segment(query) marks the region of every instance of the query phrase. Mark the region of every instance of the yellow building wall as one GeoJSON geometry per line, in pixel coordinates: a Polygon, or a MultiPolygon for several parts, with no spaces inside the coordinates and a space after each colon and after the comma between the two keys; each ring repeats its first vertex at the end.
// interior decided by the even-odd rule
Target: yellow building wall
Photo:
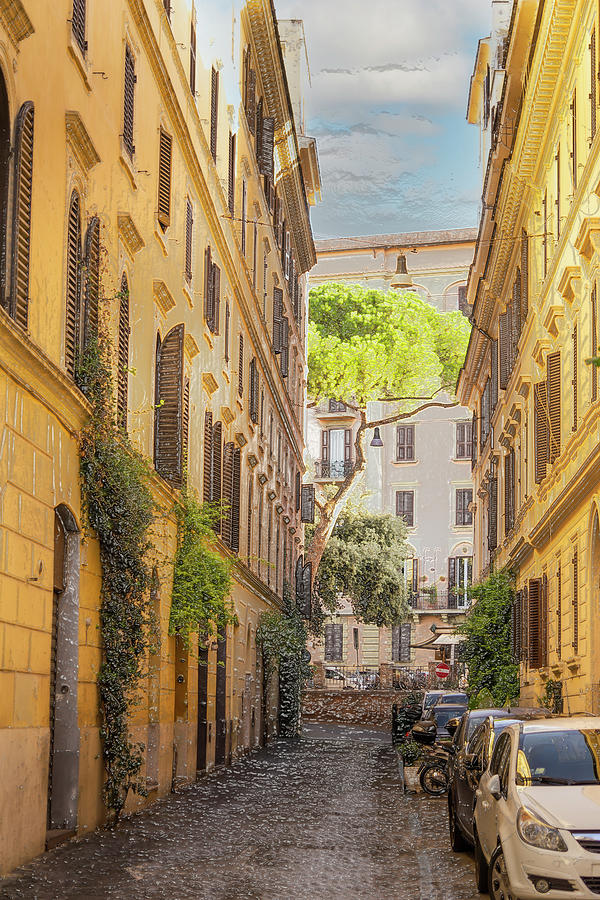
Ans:
{"type": "MultiPolygon", "coordinates": [[[[134,445],[151,459],[153,450],[155,349],[157,332],[164,337],[174,325],[185,323],[185,371],[190,379],[189,484],[202,496],[204,412],[223,422],[224,440],[243,448],[239,557],[234,560],[232,600],[240,625],[228,630],[226,703],[229,759],[247,752],[262,743],[262,679],[255,637],[261,612],[280,606],[284,579],[290,579],[304,537],[291,479],[273,455],[248,410],[248,367],[252,356],[257,357],[266,410],[287,444],[291,467],[303,471],[304,334],[296,324],[243,110],[238,111],[235,218],[227,209],[228,137],[236,118],[222,84],[219,99],[217,165],[209,154],[210,70],[215,60],[198,59],[195,98],[187,82],[191,6],[177,5],[170,24],[160,0],[117,0],[107,16],[103,3],[88,3],[87,54],[83,57],[71,33],[71,2],[16,1],[21,33],[0,15],[0,68],[7,85],[11,123],[25,100],[35,104],[29,319],[26,335],[0,307],[0,842],[0,874],[44,851],[46,834],[55,507],[64,503],[80,528],[78,707],[80,745],[77,832],[93,829],[105,819],[97,675],[102,660],[99,603],[101,576],[98,543],[86,532],[80,502],[78,434],[89,414],[88,403],[65,371],[65,241],[67,208],[73,188],[82,194],[83,229],[94,214],[101,222],[103,309],[114,339],[117,325],[117,294],[124,271],[129,281],[131,323],[128,432],[134,445]],[[159,127],[173,134],[172,223],[164,235],[156,220],[159,127]],[[271,347],[273,285],[285,287],[285,309],[290,318],[290,368],[294,363],[294,378],[283,379],[271,347]],[[204,249],[209,242],[221,270],[221,331],[213,336],[203,319],[204,249]],[[267,252],[267,306],[263,312],[263,250],[258,250],[257,276],[252,278],[252,228],[245,260],[240,252],[241,177],[247,181],[249,218],[255,205],[260,222],[259,247],[267,252]],[[134,53],[136,71],[133,163],[122,146],[123,67],[126,42],[134,53]],[[184,277],[186,199],[194,204],[193,275],[190,289],[184,277]],[[266,509],[280,526],[279,569],[260,562],[267,554],[266,509]],[[244,335],[243,395],[238,394],[238,334],[244,335]],[[229,360],[225,360],[224,319],[226,301],[230,303],[229,360]],[[264,496],[265,522],[258,546],[258,493],[264,496]],[[252,477],[255,493],[249,509],[248,484],[252,477]],[[283,539],[290,548],[283,571],[283,539]]],[[[198,672],[196,653],[181,655],[169,630],[171,562],[176,548],[172,505],[177,493],[157,476],[152,489],[162,511],[152,530],[160,583],[156,603],[160,637],[131,715],[131,738],[146,745],[156,740],[158,751],[148,772],[149,798],[128,797],[128,811],[143,805],[196,777],[198,672]],[[185,676],[178,694],[177,672],[185,676]]],[[[306,206],[298,206],[289,181],[279,188],[294,248],[314,255],[306,206]]],[[[209,651],[207,768],[214,766],[216,642],[209,651]]],[[[242,48],[254,41],[246,17],[235,45],[239,74],[242,48]]],[[[259,74],[285,94],[285,73],[274,69],[259,74]]],[[[276,691],[271,696],[270,717],[275,717],[276,691]]],[[[234,555],[215,537],[223,556],[234,555]]],[[[263,26],[274,41],[269,17],[263,26]]],[[[198,31],[206,26],[198,9],[198,31]]]]}
{"type": "Polygon", "coordinates": [[[499,319],[510,302],[518,267],[522,267],[522,232],[528,235],[528,314],[521,327],[515,364],[491,417],[491,435],[479,451],[474,473],[476,508],[475,568],[478,579],[505,565],[515,572],[518,591],[528,590],[531,579],[548,578],[547,614],[543,616],[547,638],[547,664],[535,667],[531,633],[522,627],[521,703],[537,705],[542,699],[549,680],[562,682],[565,713],[600,712],[600,650],[597,606],[599,585],[597,518],[600,478],[598,434],[600,405],[592,390],[593,371],[587,362],[600,343],[592,328],[592,296],[598,289],[600,255],[600,138],[592,129],[593,115],[599,124],[597,73],[592,71],[591,44],[599,45],[597,6],[586,0],[553,0],[537,13],[537,4],[516,4],[509,39],[505,97],[484,189],[484,211],[469,292],[479,330],[473,332],[459,386],[459,398],[473,408],[479,424],[484,416],[482,394],[491,370],[491,340],[499,338],[499,319]],[[546,379],[548,355],[561,354],[560,452],[538,485],[535,476],[534,386],[546,379]],[[505,508],[505,456],[512,447],[515,454],[515,524],[507,528],[505,508]],[[488,487],[493,469],[498,477],[498,546],[490,552],[487,539],[490,510],[488,487]],[[578,563],[577,591],[574,595],[573,558],[576,551],[578,563]],[[577,621],[578,643],[573,639],[577,621]],[[560,614],[558,576],[560,566],[560,614]]]}

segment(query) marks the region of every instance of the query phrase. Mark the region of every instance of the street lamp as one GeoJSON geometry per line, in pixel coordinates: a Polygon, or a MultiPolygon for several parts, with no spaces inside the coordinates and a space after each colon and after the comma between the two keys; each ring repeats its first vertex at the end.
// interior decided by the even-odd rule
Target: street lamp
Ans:
{"type": "Polygon", "coordinates": [[[379,427],[375,426],[373,437],[370,443],[370,446],[380,448],[384,446],[381,438],[380,431],[379,427]]]}
{"type": "Polygon", "coordinates": [[[396,271],[390,283],[391,289],[396,290],[409,289],[413,287],[413,280],[407,271],[406,257],[404,252],[400,252],[397,259],[396,271]]]}

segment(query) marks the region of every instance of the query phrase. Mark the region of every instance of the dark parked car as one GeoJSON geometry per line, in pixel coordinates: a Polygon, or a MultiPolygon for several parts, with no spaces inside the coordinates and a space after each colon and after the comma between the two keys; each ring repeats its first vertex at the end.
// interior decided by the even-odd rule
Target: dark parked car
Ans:
{"type": "Polygon", "coordinates": [[[423,700],[423,712],[426,712],[433,706],[443,698],[449,698],[448,699],[443,702],[451,702],[450,698],[456,697],[456,702],[467,704],[467,696],[462,692],[454,692],[446,690],[429,690],[425,692],[423,700]]]}
{"type": "Polygon", "coordinates": [[[443,704],[464,704],[466,706],[468,703],[468,697],[466,693],[462,692],[442,692],[439,697],[436,698],[433,704],[435,706],[443,704]]]}
{"type": "Polygon", "coordinates": [[[451,731],[446,728],[447,723],[452,719],[459,718],[466,712],[466,703],[458,704],[453,704],[447,703],[431,707],[415,725],[412,731],[415,738],[424,742],[451,738],[451,731]]]}
{"type": "Polygon", "coordinates": [[[482,773],[487,767],[495,740],[499,733],[511,724],[525,720],[550,717],[550,713],[544,709],[515,707],[473,710],[464,714],[454,736],[450,759],[448,799],[449,830],[452,849],[457,851],[462,850],[473,843],[473,813],[475,805],[477,787],[482,773]]]}

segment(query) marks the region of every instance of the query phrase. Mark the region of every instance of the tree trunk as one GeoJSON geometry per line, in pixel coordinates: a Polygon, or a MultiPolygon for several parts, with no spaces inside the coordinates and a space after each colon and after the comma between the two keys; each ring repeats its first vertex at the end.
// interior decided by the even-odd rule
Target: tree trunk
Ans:
{"type": "Polygon", "coordinates": [[[439,401],[431,401],[409,412],[400,412],[388,417],[378,420],[367,422],[365,410],[359,409],[360,422],[355,439],[355,465],[353,469],[338,486],[334,495],[318,506],[319,516],[310,546],[305,553],[305,562],[312,564],[313,576],[317,575],[320,562],[326,546],[330,538],[336,523],[345,505],[349,495],[366,466],[366,458],[364,450],[365,431],[408,418],[424,410],[432,408],[452,408],[458,405],[457,401],[444,403],[439,401]]]}

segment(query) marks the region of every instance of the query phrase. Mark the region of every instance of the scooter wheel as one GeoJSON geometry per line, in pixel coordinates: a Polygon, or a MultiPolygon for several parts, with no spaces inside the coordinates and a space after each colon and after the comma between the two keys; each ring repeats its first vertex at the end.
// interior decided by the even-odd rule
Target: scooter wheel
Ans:
{"type": "Polygon", "coordinates": [[[424,767],[420,774],[420,783],[423,791],[432,796],[442,796],[448,789],[448,775],[445,769],[435,762],[424,767]]]}

